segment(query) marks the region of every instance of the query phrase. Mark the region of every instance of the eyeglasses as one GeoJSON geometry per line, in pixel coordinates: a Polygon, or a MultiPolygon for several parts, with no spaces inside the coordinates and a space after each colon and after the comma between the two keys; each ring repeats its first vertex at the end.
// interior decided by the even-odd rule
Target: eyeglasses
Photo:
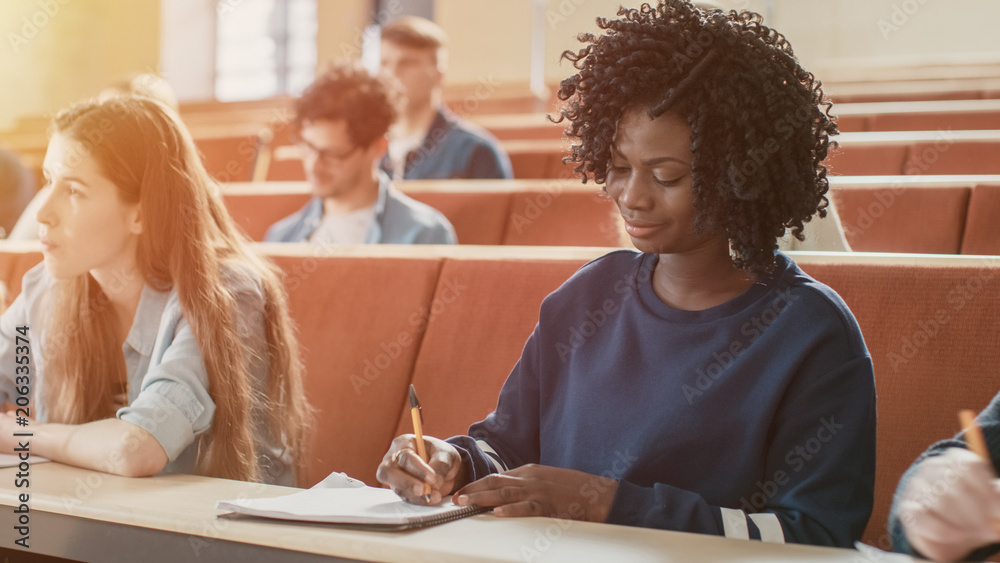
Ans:
{"type": "Polygon", "coordinates": [[[303,159],[308,155],[316,157],[320,163],[326,166],[335,166],[342,163],[361,147],[357,145],[352,146],[348,151],[338,154],[327,149],[321,149],[302,139],[297,140],[297,146],[303,159]]]}

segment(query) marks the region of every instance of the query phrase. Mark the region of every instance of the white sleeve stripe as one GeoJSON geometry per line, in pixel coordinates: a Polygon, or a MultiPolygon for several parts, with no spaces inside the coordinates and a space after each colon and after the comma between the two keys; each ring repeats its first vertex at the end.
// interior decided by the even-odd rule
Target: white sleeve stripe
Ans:
{"type": "Polygon", "coordinates": [[[761,541],[772,543],[785,543],[782,527],[776,515],[771,513],[755,513],[748,515],[757,527],[760,533],[761,541]]]}
{"type": "Polygon", "coordinates": [[[721,514],[724,528],[724,534],[726,538],[749,540],[749,530],[745,514],[742,510],[720,507],[721,514]]]}
{"type": "Polygon", "coordinates": [[[499,456],[489,444],[482,440],[476,440],[476,444],[485,452],[498,472],[503,472],[507,470],[507,468],[499,456]]]}

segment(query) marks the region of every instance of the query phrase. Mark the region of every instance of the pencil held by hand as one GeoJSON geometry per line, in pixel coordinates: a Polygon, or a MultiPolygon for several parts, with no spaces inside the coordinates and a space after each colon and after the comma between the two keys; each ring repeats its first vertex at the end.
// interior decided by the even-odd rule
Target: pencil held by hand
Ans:
{"type": "MultiPolygon", "coordinates": [[[[421,458],[426,463],[429,461],[423,436],[422,423],[422,414],[420,405],[413,384],[409,385],[409,401],[415,437],[417,451],[421,458]]],[[[430,486],[425,483],[423,492],[425,502],[430,503],[430,486]]]]}
{"type": "Polygon", "coordinates": [[[965,433],[966,442],[970,450],[978,455],[986,461],[990,461],[991,459],[985,443],[984,437],[981,430],[976,422],[976,413],[971,410],[965,409],[959,411],[959,418],[961,426],[965,433]]]}
{"type": "Polygon", "coordinates": [[[437,504],[448,497],[458,488],[465,485],[462,458],[457,448],[448,442],[423,434],[421,407],[414,389],[410,386],[410,410],[415,433],[397,436],[392,442],[377,470],[376,477],[379,482],[389,487],[406,502],[421,505],[437,504]]]}

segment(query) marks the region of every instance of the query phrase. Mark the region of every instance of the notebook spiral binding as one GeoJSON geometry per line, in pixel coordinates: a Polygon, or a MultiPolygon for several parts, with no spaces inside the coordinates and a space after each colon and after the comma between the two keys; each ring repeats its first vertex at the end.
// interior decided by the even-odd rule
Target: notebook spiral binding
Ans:
{"type": "Polygon", "coordinates": [[[457,510],[442,514],[422,517],[410,519],[410,521],[397,527],[393,525],[392,529],[404,530],[432,526],[491,511],[492,507],[487,507],[475,505],[469,505],[457,510]]]}

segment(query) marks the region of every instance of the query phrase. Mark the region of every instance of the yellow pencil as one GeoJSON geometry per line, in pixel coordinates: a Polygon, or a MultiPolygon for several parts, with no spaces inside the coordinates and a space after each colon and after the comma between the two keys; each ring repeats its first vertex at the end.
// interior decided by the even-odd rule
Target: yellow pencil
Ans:
{"type": "MultiPolygon", "coordinates": [[[[420,405],[413,384],[409,385],[409,399],[416,444],[418,453],[424,462],[429,462],[423,437],[422,424],[422,414],[420,405]]],[[[430,486],[424,483],[424,498],[426,502],[430,503],[430,486]]]]}
{"type": "Polygon", "coordinates": [[[960,422],[965,433],[965,440],[970,450],[982,458],[987,461],[991,461],[991,459],[981,430],[976,422],[976,415],[974,411],[965,409],[959,411],[959,416],[960,422]]]}

